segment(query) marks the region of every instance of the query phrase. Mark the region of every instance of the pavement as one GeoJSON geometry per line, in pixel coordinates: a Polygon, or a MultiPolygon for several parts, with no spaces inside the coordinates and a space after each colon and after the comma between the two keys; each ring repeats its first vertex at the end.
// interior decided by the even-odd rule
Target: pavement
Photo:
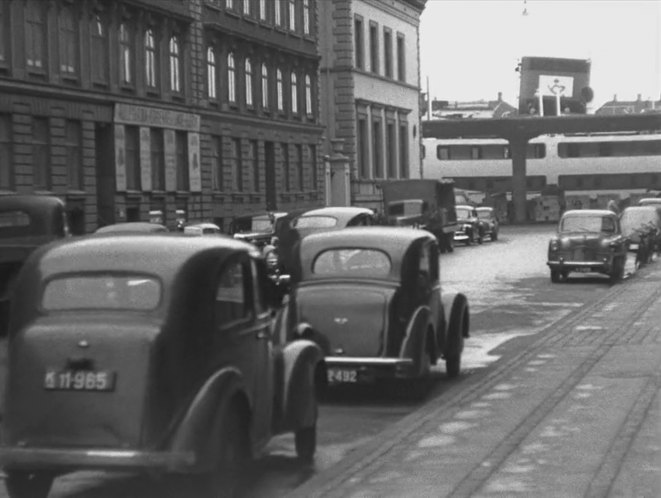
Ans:
{"type": "Polygon", "coordinates": [[[549,497],[661,497],[661,261],[656,261],[623,282],[612,286],[601,299],[568,315],[536,335],[515,340],[528,341],[520,348],[512,348],[498,363],[471,376],[470,382],[460,377],[452,387],[347,456],[335,466],[316,475],[288,496],[297,497],[505,497],[522,496],[549,497]]]}

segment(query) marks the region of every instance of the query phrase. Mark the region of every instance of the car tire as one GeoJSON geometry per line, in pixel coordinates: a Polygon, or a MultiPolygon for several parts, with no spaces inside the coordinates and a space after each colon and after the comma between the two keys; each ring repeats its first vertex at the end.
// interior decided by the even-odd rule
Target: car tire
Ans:
{"type": "Polygon", "coordinates": [[[5,480],[6,489],[10,498],[47,498],[54,480],[54,475],[46,472],[34,471],[7,470],[5,480]]]}
{"type": "Polygon", "coordinates": [[[495,229],[491,234],[491,241],[497,241],[498,239],[498,233],[495,229]]]}
{"type": "Polygon", "coordinates": [[[295,449],[298,460],[306,464],[310,464],[313,462],[317,443],[317,429],[316,424],[313,426],[300,429],[295,432],[295,449]]]}
{"type": "Polygon", "coordinates": [[[617,258],[615,262],[614,267],[611,272],[610,277],[611,283],[616,283],[622,280],[624,275],[624,263],[622,258],[617,258]]]}
{"type": "Polygon", "coordinates": [[[447,252],[451,254],[454,250],[454,232],[450,232],[449,234],[446,234],[447,242],[447,252]]]}

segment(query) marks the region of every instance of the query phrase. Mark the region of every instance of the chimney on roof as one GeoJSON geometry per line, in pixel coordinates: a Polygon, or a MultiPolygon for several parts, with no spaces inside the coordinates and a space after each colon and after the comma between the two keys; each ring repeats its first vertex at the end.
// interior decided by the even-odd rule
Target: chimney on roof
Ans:
{"type": "Polygon", "coordinates": [[[498,92],[498,96],[497,100],[498,102],[502,102],[502,92],[498,92]]]}
{"type": "Polygon", "coordinates": [[[617,102],[617,94],[614,94],[613,97],[613,102],[617,102]]]}
{"type": "Polygon", "coordinates": [[[637,94],[637,100],[639,103],[642,99],[642,94],[638,93],[640,94],[637,94]]]}

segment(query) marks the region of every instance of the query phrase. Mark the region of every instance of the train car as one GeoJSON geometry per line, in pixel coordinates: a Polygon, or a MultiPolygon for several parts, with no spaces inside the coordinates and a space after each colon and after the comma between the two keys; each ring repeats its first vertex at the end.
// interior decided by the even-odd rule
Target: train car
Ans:
{"type": "MultiPolygon", "coordinates": [[[[529,142],[527,150],[527,190],[541,191],[552,184],[566,193],[591,195],[608,194],[618,195],[622,198],[652,190],[661,190],[661,131],[654,133],[547,135],[534,138],[529,142]]],[[[508,142],[503,139],[446,139],[424,138],[423,178],[453,179],[457,188],[487,192],[512,192],[512,167],[511,152],[508,142]]]]}

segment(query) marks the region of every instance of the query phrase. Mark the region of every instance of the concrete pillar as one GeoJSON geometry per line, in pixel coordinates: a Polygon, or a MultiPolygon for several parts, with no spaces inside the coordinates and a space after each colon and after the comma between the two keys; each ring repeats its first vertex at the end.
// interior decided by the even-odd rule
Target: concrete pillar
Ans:
{"type": "Polygon", "coordinates": [[[509,140],[512,159],[512,200],[514,212],[514,223],[523,223],[527,221],[527,197],[526,174],[526,154],[528,141],[528,137],[517,137],[509,140]]]}
{"type": "Polygon", "coordinates": [[[332,139],[331,141],[333,150],[331,155],[326,157],[326,206],[351,206],[351,190],[349,157],[344,154],[343,149],[344,139],[332,139]]]}

